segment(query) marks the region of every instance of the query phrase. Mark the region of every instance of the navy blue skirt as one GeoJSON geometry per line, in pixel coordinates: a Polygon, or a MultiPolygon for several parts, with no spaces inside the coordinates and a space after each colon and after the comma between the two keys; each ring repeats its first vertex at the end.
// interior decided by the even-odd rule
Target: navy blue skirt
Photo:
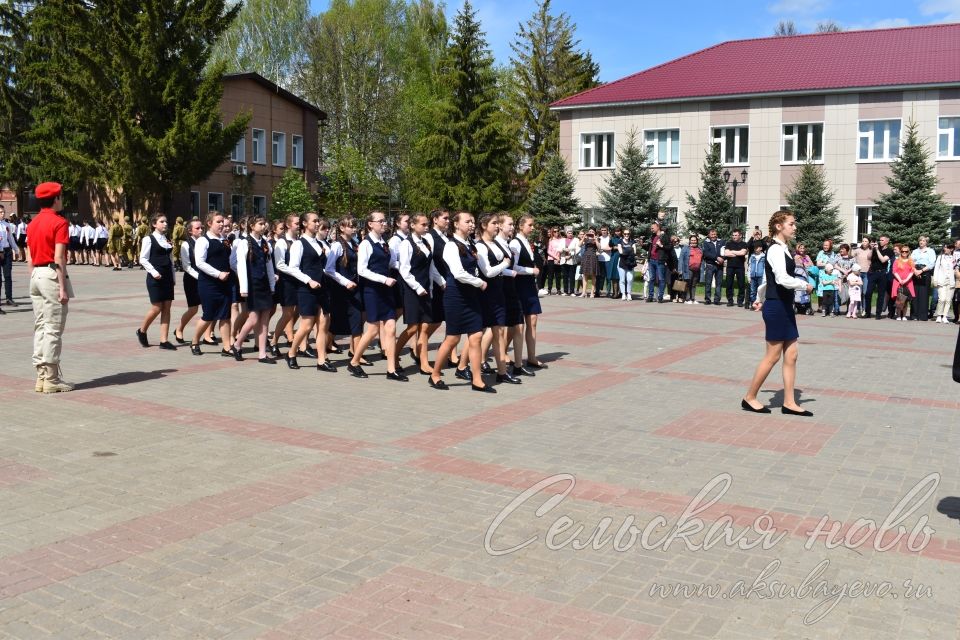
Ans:
{"type": "Polygon", "coordinates": [[[519,276],[515,277],[515,285],[517,294],[522,311],[524,316],[533,315],[537,315],[542,313],[541,305],[539,299],[536,277],[527,275],[519,276]]]}
{"type": "Polygon", "coordinates": [[[516,289],[515,278],[511,277],[504,277],[502,280],[505,305],[505,318],[506,322],[505,326],[515,326],[524,323],[523,313],[517,293],[516,289]]]}
{"type": "Polygon", "coordinates": [[[229,283],[230,291],[230,303],[237,303],[241,302],[240,294],[239,281],[237,273],[233,271],[231,271],[227,282],[229,283]]]}
{"type": "Polygon", "coordinates": [[[263,311],[271,309],[274,305],[273,294],[270,289],[268,280],[265,278],[255,278],[251,284],[247,294],[246,303],[249,311],[263,311]]]}
{"type": "Polygon", "coordinates": [[[789,304],[779,299],[766,299],[762,307],[762,314],[765,325],[765,340],[770,341],[789,341],[798,339],[799,335],[793,304],[789,304]]]}
{"type": "Polygon", "coordinates": [[[388,287],[384,284],[372,281],[366,281],[363,287],[363,302],[366,315],[366,321],[370,323],[396,319],[396,302],[394,289],[398,286],[399,282],[392,287],[388,287]]]}
{"type": "Polygon", "coordinates": [[[321,286],[315,289],[311,289],[308,284],[301,283],[297,290],[298,301],[297,306],[300,316],[312,318],[321,314],[325,314],[329,313],[330,306],[328,293],[325,287],[321,286]]]}
{"type": "Polygon", "coordinates": [[[203,276],[198,280],[198,290],[201,298],[202,316],[203,321],[229,320],[231,308],[231,287],[229,281],[222,281],[203,276]]]}
{"type": "Polygon", "coordinates": [[[344,287],[336,283],[331,283],[329,291],[331,314],[330,332],[335,335],[343,335],[356,336],[363,333],[363,311],[359,287],[349,291],[344,287]]]}
{"type": "Polygon", "coordinates": [[[470,285],[457,282],[453,285],[448,284],[444,296],[446,335],[460,335],[476,333],[483,330],[483,317],[479,289],[470,285]]]}
{"type": "Polygon", "coordinates": [[[151,304],[159,304],[163,302],[174,300],[174,292],[175,284],[173,276],[168,273],[164,275],[158,280],[151,275],[146,275],[146,286],[151,304]]]}
{"type": "Polygon", "coordinates": [[[408,285],[404,283],[398,283],[397,287],[402,287],[403,295],[403,319],[407,325],[414,324],[431,324],[433,321],[433,302],[430,295],[421,296],[408,285]]]}
{"type": "Polygon", "coordinates": [[[390,277],[395,279],[396,281],[395,285],[391,288],[394,300],[395,309],[404,309],[404,287],[402,277],[398,270],[390,270],[390,277]]]}
{"type": "Polygon", "coordinates": [[[506,309],[503,284],[504,277],[499,276],[487,281],[487,288],[480,292],[480,296],[484,328],[493,327],[506,326],[506,309]]]}
{"type": "Polygon", "coordinates": [[[199,306],[201,303],[198,287],[198,283],[196,279],[185,273],[182,280],[185,298],[187,302],[188,307],[192,307],[199,306]]]}
{"type": "Polygon", "coordinates": [[[444,288],[438,285],[435,285],[432,293],[432,304],[431,313],[432,323],[440,323],[445,321],[445,307],[444,298],[445,292],[444,288]]]}

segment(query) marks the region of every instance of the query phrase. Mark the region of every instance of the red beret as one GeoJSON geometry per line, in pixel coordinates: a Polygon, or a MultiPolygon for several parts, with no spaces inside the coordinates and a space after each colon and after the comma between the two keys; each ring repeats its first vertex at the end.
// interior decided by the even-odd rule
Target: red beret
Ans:
{"type": "Polygon", "coordinates": [[[61,195],[62,189],[61,184],[54,182],[46,182],[38,185],[35,190],[35,196],[40,199],[54,198],[61,195]]]}

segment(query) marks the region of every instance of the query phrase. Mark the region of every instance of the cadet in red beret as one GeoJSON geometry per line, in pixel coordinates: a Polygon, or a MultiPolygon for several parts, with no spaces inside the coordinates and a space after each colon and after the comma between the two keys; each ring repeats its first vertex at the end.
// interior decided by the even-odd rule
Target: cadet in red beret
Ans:
{"type": "Polygon", "coordinates": [[[40,211],[28,225],[27,238],[32,266],[30,292],[35,318],[35,329],[33,363],[37,371],[36,391],[46,393],[66,392],[73,390],[73,386],[62,380],[60,368],[62,337],[68,310],[68,301],[74,295],[66,268],[66,253],[69,240],[68,223],[59,213],[62,209],[62,186],[54,182],[46,182],[36,186],[35,195],[40,211]]]}

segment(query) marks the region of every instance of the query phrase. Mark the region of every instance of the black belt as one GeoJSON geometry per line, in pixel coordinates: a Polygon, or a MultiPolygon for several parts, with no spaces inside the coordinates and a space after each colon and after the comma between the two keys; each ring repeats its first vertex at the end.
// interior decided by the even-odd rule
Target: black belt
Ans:
{"type": "Polygon", "coordinates": [[[54,262],[49,262],[51,263],[40,264],[36,266],[39,267],[48,267],[54,269],[54,270],[58,269],[58,265],[54,262]]]}

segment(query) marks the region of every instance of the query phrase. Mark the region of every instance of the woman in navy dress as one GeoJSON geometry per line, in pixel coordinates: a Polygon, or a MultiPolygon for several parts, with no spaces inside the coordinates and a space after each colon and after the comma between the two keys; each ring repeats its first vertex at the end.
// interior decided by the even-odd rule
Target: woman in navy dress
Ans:
{"type": "MultiPolygon", "coordinates": [[[[431,249],[432,260],[442,283],[438,286],[433,287],[432,296],[431,322],[428,326],[428,330],[425,337],[421,336],[419,341],[429,343],[429,339],[439,328],[445,319],[444,300],[447,273],[448,269],[443,259],[443,250],[448,240],[450,213],[444,209],[436,209],[431,212],[431,231],[423,237],[431,249]]],[[[422,366],[428,366],[428,362],[422,366]]]]}
{"type": "Polygon", "coordinates": [[[759,287],[754,308],[758,310],[761,306],[766,332],[766,354],[757,367],[749,389],[740,404],[744,410],[756,413],[770,413],[770,409],[762,405],[756,396],[774,366],[782,359],[784,398],[781,413],[790,415],[813,416],[811,412],[801,409],[795,399],[794,388],[798,350],[797,340],[799,336],[794,309],[794,290],[812,291],[813,287],[806,279],[793,277],[795,263],[787,245],[796,235],[796,224],[793,214],[781,211],[774,213],[769,222],[769,231],[773,241],[766,252],[765,282],[759,287]]]}
{"type": "Polygon", "coordinates": [[[475,224],[472,214],[458,211],[454,219],[454,235],[444,248],[444,261],[448,267],[447,284],[444,298],[446,322],[446,336],[440,347],[429,381],[430,386],[437,389],[448,389],[447,385],[440,379],[442,366],[463,335],[467,336],[467,348],[463,355],[469,357],[470,368],[457,372],[457,377],[471,380],[471,389],[482,392],[497,393],[492,386],[485,385],[482,378],[480,345],[483,331],[483,312],[479,294],[487,288],[487,282],[478,276],[478,266],[477,252],[472,240],[475,224]]]}
{"type": "Polygon", "coordinates": [[[330,331],[334,336],[343,335],[350,336],[350,352],[354,352],[363,332],[363,310],[357,270],[358,258],[358,248],[354,241],[357,223],[353,216],[347,216],[338,221],[338,240],[332,243],[325,270],[330,287],[331,322],[330,331]]]}
{"type": "Polygon", "coordinates": [[[140,255],[140,266],[147,271],[146,284],[151,306],[136,334],[142,347],[148,347],[147,330],[156,318],[160,316],[161,337],[160,348],[167,350],[177,349],[168,340],[172,301],[174,300],[175,274],[172,258],[172,246],[165,236],[167,228],[167,217],[162,214],[155,214],[151,219],[152,233],[142,240],[140,255]]]}
{"type": "MultiPolygon", "coordinates": [[[[410,232],[410,224],[411,216],[406,213],[399,213],[394,220],[394,229],[388,241],[388,245],[394,258],[397,259],[399,255],[399,247],[408,239],[410,232]]],[[[405,306],[404,301],[404,288],[398,284],[398,286],[393,287],[393,291],[395,303],[395,318],[398,322],[404,315],[405,306]]],[[[400,282],[399,262],[398,261],[391,265],[390,273],[390,277],[400,282]]]]}
{"type": "Polygon", "coordinates": [[[508,372],[506,367],[507,319],[505,288],[506,281],[513,279],[512,258],[508,248],[498,246],[496,240],[500,230],[500,214],[485,214],[480,218],[481,236],[477,249],[481,277],[486,280],[488,287],[480,294],[484,320],[484,332],[481,342],[481,359],[484,360],[488,349],[492,344],[497,370],[496,379],[498,383],[520,384],[521,380],[508,372]]]}
{"type": "Polygon", "coordinates": [[[404,316],[407,326],[398,338],[396,350],[398,362],[403,347],[410,340],[414,341],[411,347],[411,355],[418,366],[421,374],[430,375],[432,371],[429,365],[427,337],[430,325],[433,321],[433,311],[432,292],[439,287],[440,276],[433,261],[433,251],[425,238],[429,233],[429,225],[427,216],[423,214],[415,214],[410,218],[409,225],[410,233],[405,241],[397,244],[399,271],[402,281],[398,286],[402,287],[403,295],[404,316]]]}
{"type": "MultiPolygon", "coordinates": [[[[229,282],[230,274],[230,250],[221,239],[225,217],[213,210],[206,217],[207,233],[197,239],[194,247],[196,252],[194,262],[199,275],[198,290],[201,300],[201,317],[196,326],[192,340],[191,351],[194,355],[202,355],[199,344],[200,339],[213,322],[218,322],[221,337],[230,336],[231,290],[229,282]]],[[[232,353],[226,349],[221,349],[221,356],[233,357],[232,353]]]]}
{"type": "Polygon", "coordinates": [[[515,356],[515,363],[518,361],[522,363],[523,349],[525,342],[527,357],[527,367],[534,369],[546,369],[545,365],[536,358],[536,337],[538,316],[542,311],[538,296],[537,279],[540,270],[535,266],[534,252],[527,238],[534,228],[534,218],[528,214],[521,216],[517,224],[518,234],[511,242],[510,246],[515,259],[516,287],[524,318],[525,327],[523,342],[514,338],[515,356]]]}
{"type": "Polygon", "coordinates": [[[174,336],[178,343],[182,344],[186,342],[183,335],[184,330],[199,310],[200,302],[198,287],[199,274],[194,265],[195,244],[197,239],[202,235],[202,223],[195,218],[186,223],[186,237],[181,244],[180,255],[182,268],[184,274],[182,280],[184,294],[188,308],[182,315],[177,328],[174,332],[174,336]]]}
{"type": "MultiPolygon", "coordinates": [[[[326,252],[317,235],[321,225],[330,226],[313,211],[303,215],[301,238],[290,247],[288,266],[291,274],[298,280],[297,297],[297,307],[300,317],[300,323],[285,359],[290,369],[300,369],[296,358],[300,345],[306,343],[315,325],[319,336],[325,336],[329,318],[329,298],[326,290],[323,286],[324,272],[327,260],[326,252]]],[[[326,358],[325,340],[321,339],[316,345],[317,370],[334,373],[336,369],[326,358]]]]}
{"type": "Polygon", "coordinates": [[[504,294],[506,313],[506,326],[504,348],[512,342],[514,349],[514,358],[511,369],[511,375],[515,377],[526,376],[534,377],[535,373],[523,366],[522,357],[523,327],[523,313],[516,287],[516,258],[510,248],[510,243],[514,237],[515,224],[511,215],[505,212],[500,214],[500,231],[496,243],[504,252],[511,257],[511,266],[505,271],[504,286],[504,294]]]}
{"type": "Polygon", "coordinates": [[[248,237],[236,241],[237,255],[237,270],[241,299],[245,300],[248,313],[248,317],[238,333],[231,350],[236,360],[243,361],[241,350],[244,340],[251,331],[255,331],[258,349],[258,362],[275,365],[275,360],[267,357],[267,338],[269,315],[274,306],[273,297],[275,278],[272,255],[269,243],[263,236],[268,224],[265,216],[257,215],[250,218],[248,237]]]}
{"type": "Polygon", "coordinates": [[[272,353],[277,359],[284,356],[279,347],[279,339],[281,335],[285,335],[289,344],[293,342],[297,311],[299,282],[289,269],[288,260],[290,249],[299,239],[300,229],[300,217],[295,214],[286,215],[284,225],[286,232],[275,240],[273,255],[274,269],[278,276],[275,293],[282,312],[275,326],[271,339],[272,353]]]}
{"type": "Polygon", "coordinates": [[[361,366],[362,354],[372,341],[379,336],[380,344],[386,358],[388,372],[386,377],[390,380],[406,382],[408,378],[397,367],[395,350],[396,342],[396,313],[393,289],[398,282],[389,275],[390,265],[397,261],[382,235],[386,222],[385,214],[379,210],[369,213],[366,222],[367,236],[359,245],[357,270],[359,278],[363,281],[363,300],[367,325],[353,352],[348,370],[355,377],[368,378],[361,366]]]}

